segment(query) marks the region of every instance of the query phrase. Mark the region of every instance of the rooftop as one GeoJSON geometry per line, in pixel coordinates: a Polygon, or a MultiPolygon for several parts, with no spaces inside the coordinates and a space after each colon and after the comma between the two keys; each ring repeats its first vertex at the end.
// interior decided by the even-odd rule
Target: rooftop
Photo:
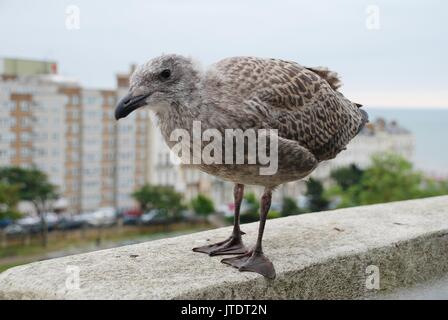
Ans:
{"type": "Polygon", "coordinates": [[[388,121],[383,118],[379,117],[372,121],[367,124],[361,132],[361,134],[371,136],[379,133],[396,134],[410,134],[411,132],[407,129],[399,125],[398,121],[392,120],[393,121],[388,121]]]}

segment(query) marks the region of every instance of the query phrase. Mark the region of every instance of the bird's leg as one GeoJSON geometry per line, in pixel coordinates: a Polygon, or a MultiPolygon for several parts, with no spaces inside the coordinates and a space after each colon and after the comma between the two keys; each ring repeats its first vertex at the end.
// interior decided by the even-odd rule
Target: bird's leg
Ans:
{"type": "Polygon", "coordinates": [[[235,203],[234,220],[234,227],[231,236],[225,240],[217,243],[200,247],[194,248],[193,247],[193,251],[198,252],[206,253],[212,256],[217,255],[238,254],[242,254],[248,251],[245,247],[242,241],[241,235],[245,233],[240,230],[240,210],[244,192],[244,185],[240,184],[236,184],[234,188],[234,199],[235,203]]]}
{"type": "Polygon", "coordinates": [[[249,271],[258,273],[268,278],[273,279],[276,275],[274,267],[271,261],[263,254],[262,245],[262,241],[266,220],[271,204],[272,192],[270,188],[266,188],[261,199],[261,205],[258,238],[255,247],[250,252],[236,257],[223,259],[221,262],[225,263],[237,268],[241,271],[249,271]]]}

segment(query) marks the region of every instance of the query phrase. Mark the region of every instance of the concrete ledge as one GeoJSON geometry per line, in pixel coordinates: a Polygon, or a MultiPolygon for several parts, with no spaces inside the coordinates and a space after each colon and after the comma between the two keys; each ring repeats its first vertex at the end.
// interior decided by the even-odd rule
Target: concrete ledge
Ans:
{"type": "MultiPolygon", "coordinates": [[[[268,221],[265,234],[265,252],[275,264],[277,275],[276,280],[267,280],[255,274],[242,272],[220,263],[220,257],[211,257],[190,251],[192,247],[227,237],[231,228],[224,228],[178,237],[38,262],[9,269],[0,275],[0,299],[196,299],[272,299],[365,298],[375,294],[375,290],[366,288],[366,268],[370,265],[377,266],[380,274],[380,290],[386,290],[411,285],[448,273],[448,196],[439,197],[315,213],[272,220],[268,221]],[[79,270],[79,288],[67,287],[66,283],[73,270],[79,270]]],[[[256,236],[257,223],[242,226],[247,234],[244,238],[247,244],[253,244],[256,236]]]]}

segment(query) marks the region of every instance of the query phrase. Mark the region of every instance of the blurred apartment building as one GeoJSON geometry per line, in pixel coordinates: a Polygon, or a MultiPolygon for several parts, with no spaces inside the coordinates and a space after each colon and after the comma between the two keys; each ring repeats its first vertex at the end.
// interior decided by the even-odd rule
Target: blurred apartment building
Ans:
{"type": "Polygon", "coordinates": [[[56,62],[12,59],[0,59],[0,166],[11,165],[25,167],[35,166],[47,173],[51,182],[58,186],[70,212],[83,212],[107,206],[122,208],[134,205],[130,193],[149,179],[148,157],[149,147],[148,113],[144,111],[136,112],[123,121],[117,123],[114,118],[114,111],[117,99],[127,91],[129,74],[117,74],[117,88],[113,90],[102,90],[82,87],[77,81],[58,75],[56,62]]]}

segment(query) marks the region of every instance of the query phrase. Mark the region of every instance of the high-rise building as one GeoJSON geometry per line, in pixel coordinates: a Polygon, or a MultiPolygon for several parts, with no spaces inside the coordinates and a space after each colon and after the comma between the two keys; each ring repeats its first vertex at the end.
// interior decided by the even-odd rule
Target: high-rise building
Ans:
{"type": "Polygon", "coordinates": [[[123,95],[127,90],[129,74],[117,75],[117,90],[103,90],[84,88],[76,81],[56,75],[57,65],[52,62],[23,60],[3,59],[0,64],[4,73],[0,75],[0,166],[36,167],[47,173],[50,181],[58,186],[61,194],[67,201],[69,212],[83,212],[107,206],[122,208],[130,207],[135,205],[131,197],[131,192],[149,180],[149,141],[148,112],[140,109],[124,121],[117,123],[114,118],[114,110],[118,97],[123,95]]]}

